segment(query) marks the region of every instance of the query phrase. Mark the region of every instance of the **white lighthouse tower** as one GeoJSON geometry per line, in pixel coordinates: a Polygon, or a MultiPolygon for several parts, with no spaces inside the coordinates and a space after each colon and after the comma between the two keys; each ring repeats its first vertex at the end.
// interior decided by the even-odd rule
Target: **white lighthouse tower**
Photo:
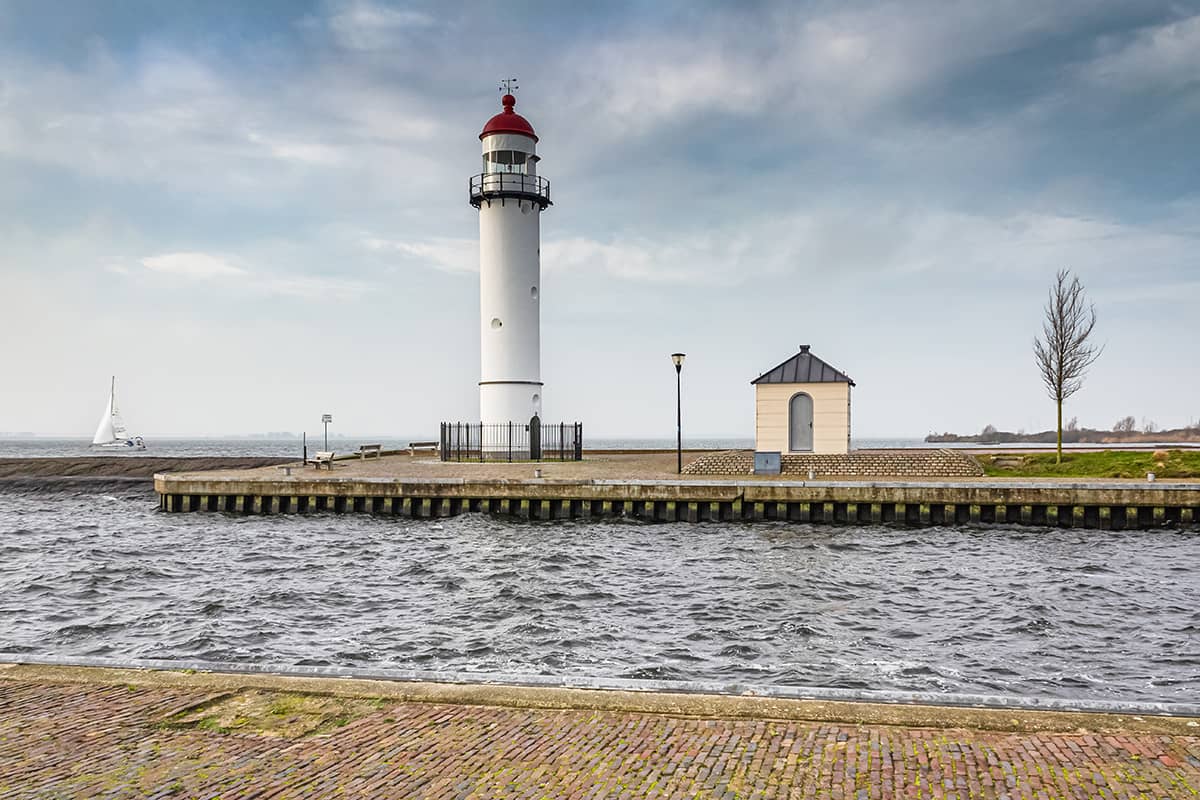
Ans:
{"type": "Polygon", "coordinates": [[[513,110],[516,103],[511,80],[504,83],[503,110],[487,121],[480,134],[483,158],[482,172],[470,180],[470,203],[480,211],[480,306],[481,340],[480,419],[485,425],[529,422],[542,416],[543,388],[540,371],[540,213],[551,204],[549,181],[537,175],[536,134],[528,121],[513,110]]]}

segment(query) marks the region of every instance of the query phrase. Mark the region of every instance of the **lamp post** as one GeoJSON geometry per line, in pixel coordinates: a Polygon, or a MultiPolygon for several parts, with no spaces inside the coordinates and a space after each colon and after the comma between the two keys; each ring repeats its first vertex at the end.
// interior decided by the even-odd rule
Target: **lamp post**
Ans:
{"type": "Polygon", "coordinates": [[[325,452],[328,452],[328,424],[333,421],[332,414],[323,414],[321,420],[324,426],[324,440],[325,452]]]}
{"type": "Polygon", "coordinates": [[[685,353],[673,353],[671,358],[676,370],[677,376],[677,473],[682,474],[682,445],[681,422],[681,370],[685,357],[685,353]]]}

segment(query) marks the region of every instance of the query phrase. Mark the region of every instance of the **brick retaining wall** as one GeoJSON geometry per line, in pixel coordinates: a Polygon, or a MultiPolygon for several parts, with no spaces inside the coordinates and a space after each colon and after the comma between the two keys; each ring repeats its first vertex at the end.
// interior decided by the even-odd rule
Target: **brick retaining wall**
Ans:
{"type": "MultiPolygon", "coordinates": [[[[806,477],[810,469],[819,477],[981,477],[985,473],[974,458],[962,452],[949,449],[895,449],[891,450],[861,450],[843,454],[786,454],[781,457],[782,474],[806,477]]],[[[723,475],[753,475],[754,454],[750,451],[730,450],[703,456],[683,469],[684,474],[712,476],[723,475]]]]}

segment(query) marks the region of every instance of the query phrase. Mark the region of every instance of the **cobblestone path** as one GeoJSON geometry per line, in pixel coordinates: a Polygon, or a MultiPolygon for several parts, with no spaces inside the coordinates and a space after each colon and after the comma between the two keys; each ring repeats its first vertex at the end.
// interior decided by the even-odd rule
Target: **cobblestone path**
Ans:
{"type": "Polygon", "coordinates": [[[1145,734],[1032,734],[795,722],[704,720],[635,713],[527,709],[380,701],[367,714],[328,733],[297,738],[167,727],[163,721],[211,698],[208,691],[194,688],[93,685],[0,680],[0,798],[325,798],[835,798],[841,800],[899,798],[1200,798],[1200,737],[1145,734]]]}

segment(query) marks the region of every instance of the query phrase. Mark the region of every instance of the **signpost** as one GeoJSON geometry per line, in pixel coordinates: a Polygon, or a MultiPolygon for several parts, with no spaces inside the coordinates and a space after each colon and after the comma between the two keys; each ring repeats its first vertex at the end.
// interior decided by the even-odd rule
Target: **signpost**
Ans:
{"type": "Polygon", "coordinates": [[[328,424],[333,421],[332,414],[323,414],[321,420],[324,426],[324,440],[325,452],[328,452],[328,424]]]}

